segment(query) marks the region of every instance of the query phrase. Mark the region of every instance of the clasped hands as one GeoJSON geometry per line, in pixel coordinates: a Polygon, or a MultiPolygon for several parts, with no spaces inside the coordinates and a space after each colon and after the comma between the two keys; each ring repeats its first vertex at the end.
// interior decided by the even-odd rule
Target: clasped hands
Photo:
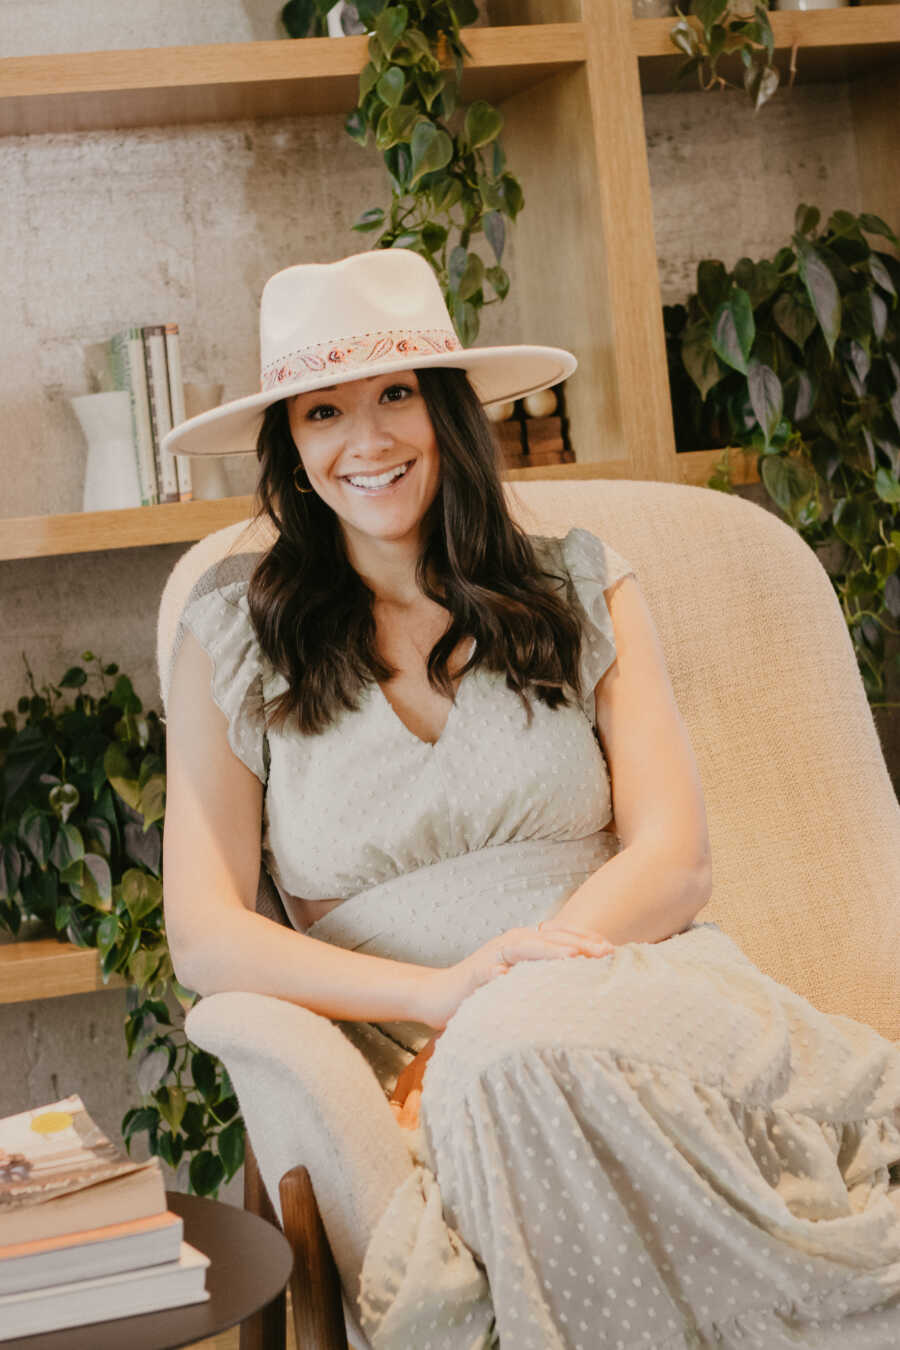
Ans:
{"type": "MultiPolygon", "coordinates": [[[[522,928],[510,930],[491,940],[447,973],[459,970],[464,971],[463,994],[456,1005],[477,988],[495,978],[507,973],[512,966],[526,960],[553,959],[576,955],[603,957],[614,951],[613,944],[593,933],[554,924],[553,920],[544,920],[533,929],[522,928]]],[[[389,1103],[399,1126],[411,1130],[417,1127],[425,1069],[443,1030],[443,1026],[426,1044],[400,1074],[389,1103]]]]}

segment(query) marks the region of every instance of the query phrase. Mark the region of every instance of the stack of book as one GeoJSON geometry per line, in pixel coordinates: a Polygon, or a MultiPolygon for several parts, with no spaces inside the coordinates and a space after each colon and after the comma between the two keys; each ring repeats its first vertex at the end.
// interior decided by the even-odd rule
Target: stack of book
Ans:
{"type": "Polygon", "coordinates": [[[189,459],[161,453],[162,439],[172,427],[185,420],[184,394],[178,324],[170,324],[128,328],[116,333],[106,345],[113,390],[128,391],[131,401],[133,445],[143,506],[190,499],[192,494],[189,459]]]}
{"type": "Polygon", "coordinates": [[[0,1341],[204,1301],[209,1297],[205,1282],[208,1258],[183,1241],[183,1221],[168,1210],[158,1159],[143,1164],[132,1161],[104,1136],[76,1095],[61,1101],[0,1120],[0,1341]]]}

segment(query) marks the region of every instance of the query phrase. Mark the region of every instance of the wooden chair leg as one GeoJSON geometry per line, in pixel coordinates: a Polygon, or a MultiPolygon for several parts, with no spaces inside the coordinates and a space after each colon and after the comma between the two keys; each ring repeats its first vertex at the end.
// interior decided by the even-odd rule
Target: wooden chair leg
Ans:
{"type": "MultiPolygon", "coordinates": [[[[273,1301],[240,1324],[239,1350],[286,1350],[286,1324],[287,1310],[286,1295],[283,1291],[273,1301]]],[[[278,1219],[265,1188],[248,1139],[245,1151],[244,1174],[244,1208],[278,1227],[278,1219]]]]}
{"type": "Polygon", "coordinates": [[[326,1235],[307,1168],[298,1165],[284,1174],[279,1187],[284,1232],[293,1249],[294,1265],[291,1281],[293,1315],[298,1350],[348,1350],[340,1279],[326,1235]]]}

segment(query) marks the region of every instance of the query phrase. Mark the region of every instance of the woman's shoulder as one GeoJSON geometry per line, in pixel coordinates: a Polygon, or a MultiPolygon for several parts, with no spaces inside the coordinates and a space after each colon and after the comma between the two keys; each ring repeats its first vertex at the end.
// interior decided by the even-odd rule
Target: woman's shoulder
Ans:
{"type": "Polygon", "coordinates": [[[565,536],[528,535],[540,565],[552,573],[561,574],[562,582],[568,581],[570,590],[581,600],[599,590],[607,591],[623,577],[636,574],[631,563],[602,538],[584,527],[572,527],[565,536]]]}

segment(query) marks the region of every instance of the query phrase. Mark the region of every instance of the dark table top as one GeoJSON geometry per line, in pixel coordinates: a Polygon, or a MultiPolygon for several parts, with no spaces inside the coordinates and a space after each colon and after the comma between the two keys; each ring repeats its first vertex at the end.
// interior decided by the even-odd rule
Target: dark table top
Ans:
{"type": "Polygon", "coordinates": [[[172,1350],[209,1338],[241,1321],[270,1302],[285,1288],[293,1265],[291,1249],[282,1232],[264,1220],[234,1206],[207,1199],[167,1191],[167,1207],[184,1219],[184,1239],[211,1259],[205,1278],[210,1297],[206,1302],[0,1342],[0,1350],[124,1350],[172,1350]]]}

